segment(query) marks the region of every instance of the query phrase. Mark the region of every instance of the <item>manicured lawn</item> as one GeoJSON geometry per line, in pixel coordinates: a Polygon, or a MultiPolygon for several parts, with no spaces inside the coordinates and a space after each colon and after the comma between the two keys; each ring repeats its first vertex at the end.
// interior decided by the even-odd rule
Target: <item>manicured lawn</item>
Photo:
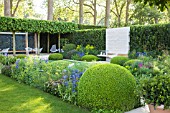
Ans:
{"type": "Polygon", "coordinates": [[[62,101],[58,98],[49,94],[39,90],[31,87],[24,84],[20,84],[10,78],[3,75],[0,75],[0,113],[88,113],[89,111],[82,109],[81,109],[76,106],[66,103],[62,101]]]}

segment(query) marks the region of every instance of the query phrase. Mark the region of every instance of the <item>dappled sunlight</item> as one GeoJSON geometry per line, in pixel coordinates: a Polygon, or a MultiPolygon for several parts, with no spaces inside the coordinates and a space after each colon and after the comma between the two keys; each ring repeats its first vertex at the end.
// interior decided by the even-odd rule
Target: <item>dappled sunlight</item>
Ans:
{"type": "Polygon", "coordinates": [[[49,107],[50,107],[50,104],[45,102],[44,103],[44,98],[40,97],[36,98],[29,99],[27,102],[21,104],[21,105],[14,106],[12,109],[18,109],[19,111],[22,110],[20,111],[28,109],[30,110],[30,112],[36,113],[40,113],[44,111],[46,111],[50,112],[51,111],[49,107]]]}
{"type": "Polygon", "coordinates": [[[17,88],[13,86],[8,86],[10,87],[2,87],[0,88],[0,92],[2,92],[14,90],[17,88]]]}

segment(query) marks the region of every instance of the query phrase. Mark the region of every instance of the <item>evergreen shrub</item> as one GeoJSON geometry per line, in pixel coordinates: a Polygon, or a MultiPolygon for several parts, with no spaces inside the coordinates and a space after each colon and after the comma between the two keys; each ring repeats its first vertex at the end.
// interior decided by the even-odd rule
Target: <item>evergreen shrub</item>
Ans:
{"type": "Polygon", "coordinates": [[[59,53],[52,53],[54,54],[50,54],[48,58],[50,60],[62,60],[63,59],[63,55],[59,53]]]}
{"type": "Polygon", "coordinates": [[[133,109],[135,104],[136,99],[135,101],[136,94],[134,93],[136,86],[136,81],[132,74],[125,68],[121,66],[114,64],[98,64],[87,69],[80,79],[78,86],[78,104],[83,107],[91,109],[98,108],[96,109],[101,109],[114,110],[118,109],[123,111],[127,111],[133,109]]]}
{"type": "Polygon", "coordinates": [[[121,56],[116,56],[118,57],[113,57],[110,62],[110,63],[117,64],[123,66],[125,62],[126,62],[130,59],[129,58],[121,56]]]}
{"type": "Polygon", "coordinates": [[[82,57],[81,60],[84,61],[90,62],[93,61],[97,61],[98,59],[98,57],[93,55],[86,55],[82,57]]]}

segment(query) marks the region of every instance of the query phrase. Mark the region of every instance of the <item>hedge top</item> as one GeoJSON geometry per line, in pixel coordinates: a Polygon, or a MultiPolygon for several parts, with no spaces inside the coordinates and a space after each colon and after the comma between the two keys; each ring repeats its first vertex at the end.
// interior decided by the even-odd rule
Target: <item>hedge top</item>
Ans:
{"type": "Polygon", "coordinates": [[[68,33],[78,29],[78,25],[70,22],[60,22],[44,20],[25,19],[20,19],[8,17],[0,17],[0,31],[9,31],[14,32],[18,31],[23,32],[30,32],[47,33],[68,33]]]}

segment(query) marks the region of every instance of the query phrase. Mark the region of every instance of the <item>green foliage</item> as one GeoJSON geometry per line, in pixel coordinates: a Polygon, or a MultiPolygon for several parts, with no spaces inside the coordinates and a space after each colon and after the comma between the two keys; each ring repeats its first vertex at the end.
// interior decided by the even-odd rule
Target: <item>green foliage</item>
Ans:
{"type": "Polygon", "coordinates": [[[66,68],[67,68],[70,63],[71,62],[65,61],[58,61],[48,62],[37,59],[34,59],[29,58],[25,59],[18,59],[15,64],[15,65],[12,66],[12,78],[16,79],[17,81],[22,82],[35,87],[42,89],[44,86],[45,82],[52,80],[58,80],[62,78],[62,70],[66,68]]]}
{"type": "MultiPolygon", "coordinates": [[[[150,51],[155,53],[156,54],[161,54],[162,50],[169,50],[170,46],[170,24],[158,24],[156,25],[139,26],[131,26],[130,29],[130,51],[136,50],[138,52],[150,51]]],[[[150,53],[148,54],[152,54],[154,53],[150,53]]]]}
{"type": "Polygon", "coordinates": [[[72,51],[64,52],[62,53],[64,58],[67,59],[71,59],[72,56],[77,54],[77,51],[75,50],[70,50],[72,51]]]}
{"type": "Polygon", "coordinates": [[[76,45],[74,44],[65,44],[63,48],[64,52],[66,52],[76,49],[76,45]]]}
{"type": "Polygon", "coordinates": [[[143,2],[144,4],[148,4],[147,3],[151,6],[155,5],[156,6],[162,11],[166,8],[168,9],[168,3],[170,3],[168,0],[160,0],[162,1],[158,0],[133,0],[136,2],[143,2]]]}
{"type": "Polygon", "coordinates": [[[81,57],[77,54],[73,55],[71,57],[72,60],[76,60],[80,61],[81,59],[81,57]]]}
{"type": "Polygon", "coordinates": [[[15,63],[16,62],[16,58],[12,56],[1,56],[0,59],[0,63],[2,63],[4,65],[10,65],[15,63]]]}
{"type": "Polygon", "coordinates": [[[70,43],[74,43],[76,45],[82,45],[84,47],[89,44],[90,45],[96,46],[94,47],[98,50],[102,50],[105,49],[105,39],[106,29],[87,29],[85,30],[79,30],[75,31],[68,36],[68,38],[70,42],[70,43]]]}
{"type": "Polygon", "coordinates": [[[130,59],[129,58],[121,56],[116,56],[118,57],[113,57],[110,62],[110,63],[117,64],[123,66],[125,62],[126,62],[130,59]]]}
{"type": "Polygon", "coordinates": [[[163,104],[165,109],[166,109],[170,108],[170,94],[169,96],[170,92],[170,76],[168,75],[158,75],[160,76],[156,76],[153,78],[145,79],[141,81],[142,91],[142,95],[145,100],[146,103],[150,104],[154,104],[154,106],[159,106],[163,104]]]}
{"type": "Polygon", "coordinates": [[[50,60],[62,60],[63,59],[63,55],[59,53],[52,53],[54,54],[50,54],[48,58],[50,60]]]}
{"type": "Polygon", "coordinates": [[[106,28],[105,26],[100,26],[90,25],[86,25],[78,24],[78,28],[81,30],[82,29],[93,29],[106,28]]]}
{"type": "Polygon", "coordinates": [[[75,23],[63,22],[50,21],[42,20],[25,19],[21,19],[6,17],[0,17],[0,31],[16,31],[29,32],[50,33],[64,33],[71,32],[77,29],[78,29],[78,25],[74,24],[75,23]]]}
{"type": "Polygon", "coordinates": [[[144,61],[137,59],[130,59],[132,60],[128,60],[128,61],[124,63],[124,66],[131,66],[135,64],[136,62],[140,62],[139,63],[144,61]]]}
{"type": "Polygon", "coordinates": [[[92,109],[96,108],[97,109],[102,109],[111,110],[118,109],[123,111],[127,111],[132,109],[134,108],[135,100],[135,95],[134,91],[136,87],[136,82],[134,78],[130,72],[128,70],[121,66],[114,64],[100,64],[89,68],[90,69],[87,69],[80,79],[78,86],[78,103],[80,106],[92,109]]]}
{"type": "Polygon", "coordinates": [[[98,57],[93,55],[86,55],[82,57],[81,60],[84,61],[90,62],[93,61],[97,61],[98,59],[98,57]]]}
{"type": "Polygon", "coordinates": [[[99,52],[96,48],[95,46],[87,44],[84,48],[82,45],[77,45],[77,46],[76,50],[80,53],[79,54],[81,57],[85,55],[86,54],[87,55],[91,54],[92,55],[97,55],[99,52]]]}
{"type": "Polygon", "coordinates": [[[26,55],[22,54],[23,55],[20,55],[14,56],[18,59],[22,59],[26,58],[26,55]]]}
{"type": "Polygon", "coordinates": [[[12,75],[11,66],[4,66],[1,70],[1,72],[2,74],[10,77],[12,75]]]}

